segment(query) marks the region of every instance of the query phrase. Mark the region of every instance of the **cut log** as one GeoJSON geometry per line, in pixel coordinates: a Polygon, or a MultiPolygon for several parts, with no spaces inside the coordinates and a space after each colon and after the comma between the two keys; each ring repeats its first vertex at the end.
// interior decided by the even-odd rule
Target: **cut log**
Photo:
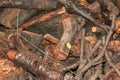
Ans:
{"type": "Polygon", "coordinates": [[[85,20],[81,17],[76,15],[70,15],[69,13],[67,18],[66,18],[62,21],[63,27],[67,27],[66,28],[60,40],[60,41],[56,47],[55,52],[54,50],[54,55],[56,55],[56,58],[61,60],[65,60],[69,53],[71,44],[73,44],[74,41],[76,37],[84,25],[85,24],[85,20]]]}
{"type": "Polygon", "coordinates": [[[44,39],[52,43],[57,45],[59,43],[59,39],[58,39],[53,36],[49,34],[46,34],[44,37],[44,39]]]}

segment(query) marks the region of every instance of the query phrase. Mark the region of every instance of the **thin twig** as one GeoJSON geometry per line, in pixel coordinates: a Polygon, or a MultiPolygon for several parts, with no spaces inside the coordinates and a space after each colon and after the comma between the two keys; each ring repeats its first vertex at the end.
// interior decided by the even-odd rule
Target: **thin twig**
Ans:
{"type": "Polygon", "coordinates": [[[84,43],[85,33],[85,29],[83,29],[82,32],[81,44],[80,55],[80,64],[83,60],[84,52],[84,43]]]}
{"type": "Polygon", "coordinates": [[[98,40],[98,41],[94,46],[90,53],[88,58],[92,57],[92,56],[94,53],[98,48],[101,42],[101,40],[98,40]]]}
{"type": "Polygon", "coordinates": [[[62,72],[69,71],[69,70],[74,69],[79,65],[80,61],[76,61],[76,62],[68,66],[64,66],[60,71],[62,72]]]}
{"type": "Polygon", "coordinates": [[[104,55],[104,53],[108,44],[109,41],[114,31],[112,30],[114,29],[116,16],[114,14],[113,16],[111,28],[107,36],[107,39],[103,48],[101,52],[97,53],[100,54],[95,58],[87,63],[84,67],[84,69],[83,67],[80,71],[79,69],[79,73],[78,71],[76,77],[75,75],[76,80],[81,80],[82,79],[82,75],[90,68],[98,61],[101,59],[102,59],[102,58],[104,55]]]}
{"type": "Polygon", "coordinates": [[[104,46],[102,51],[100,55],[97,55],[99,56],[95,58],[92,62],[96,62],[101,59],[104,55],[104,53],[108,44],[109,41],[114,31],[112,30],[114,29],[116,16],[114,14],[113,16],[111,28],[107,36],[107,38],[104,46]]]}

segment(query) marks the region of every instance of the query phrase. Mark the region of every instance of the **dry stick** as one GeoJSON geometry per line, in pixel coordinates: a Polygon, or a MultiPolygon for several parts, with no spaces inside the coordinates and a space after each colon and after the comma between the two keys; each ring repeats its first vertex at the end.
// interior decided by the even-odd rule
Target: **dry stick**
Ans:
{"type": "Polygon", "coordinates": [[[92,57],[92,56],[94,53],[98,48],[101,42],[101,40],[98,40],[98,41],[94,46],[90,53],[89,57],[88,58],[92,57]]]}
{"type": "MultiPolygon", "coordinates": [[[[92,54],[90,55],[89,56],[90,58],[92,55],[94,53],[99,46],[101,42],[101,40],[99,40],[93,48],[90,54],[92,54]]],[[[80,64],[78,71],[78,74],[77,72],[76,76],[79,75],[79,70],[80,72],[82,68],[84,68],[87,63],[87,60],[85,60],[81,63],[83,64],[80,64]]],[[[78,80],[79,80],[79,79],[78,78],[78,80]]]]}
{"type": "Polygon", "coordinates": [[[118,75],[120,78],[120,71],[119,70],[111,61],[107,51],[106,50],[105,55],[106,59],[108,63],[115,71],[118,75]]]}
{"type": "Polygon", "coordinates": [[[59,71],[61,72],[70,71],[68,70],[74,69],[79,65],[80,61],[77,61],[71,65],[67,66],[65,66],[59,71]]]}
{"type": "Polygon", "coordinates": [[[114,14],[113,16],[111,28],[109,32],[104,46],[102,51],[100,55],[93,60],[93,62],[96,62],[101,59],[104,54],[105,51],[109,41],[114,31],[113,32],[114,29],[116,16],[114,14]]]}
{"type": "Polygon", "coordinates": [[[111,28],[108,34],[107,39],[103,48],[102,52],[98,54],[101,54],[99,55],[95,58],[87,63],[85,67],[78,72],[80,73],[77,73],[76,77],[75,75],[76,80],[81,80],[82,78],[82,76],[84,73],[85,72],[91,67],[93,66],[93,64],[100,60],[104,55],[104,53],[105,51],[111,36],[112,36],[112,35],[114,31],[113,31],[115,23],[115,20],[116,16],[114,14],[113,16],[111,28]],[[79,76],[80,76],[80,77],[79,78],[79,76]]]}
{"type": "Polygon", "coordinates": [[[85,29],[83,29],[82,32],[81,44],[80,55],[80,64],[83,60],[84,52],[84,43],[85,33],[85,29]]]}
{"type": "MultiPolygon", "coordinates": [[[[97,77],[100,77],[100,75],[102,71],[101,71],[102,69],[101,68],[102,68],[102,63],[104,62],[102,58],[99,62],[96,63],[94,63],[94,65],[93,66],[98,65],[98,66],[96,66],[97,70],[95,71],[95,74],[92,75],[89,80],[96,80],[97,77]],[[99,64],[99,65],[98,64],[99,64]]],[[[103,44],[105,44],[105,37],[103,35],[102,40],[99,40],[93,48],[93,52],[97,50],[94,50],[94,48],[98,47],[97,48],[99,47],[101,42],[103,42],[103,44]],[[95,46],[97,46],[95,47],[95,46]]],[[[99,54],[99,53],[98,53],[99,54]]],[[[92,56],[92,55],[91,55],[92,56]]]]}
{"type": "Polygon", "coordinates": [[[80,62],[77,72],[78,73],[85,64],[84,63],[84,58],[83,60],[84,52],[84,43],[85,33],[85,29],[83,29],[82,32],[81,44],[81,48],[80,51],[81,49],[80,54],[80,62]],[[81,65],[82,65],[82,66],[81,67],[81,65]]]}
{"type": "Polygon", "coordinates": [[[51,19],[57,16],[66,12],[64,7],[63,7],[59,9],[51,12],[43,15],[43,16],[38,17],[38,18],[27,22],[20,26],[19,29],[20,31],[23,30],[23,29],[28,27],[36,23],[38,23],[46,21],[51,19]]]}
{"type": "Polygon", "coordinates": [[[36,76],[36,77],[40,77],[40,79],[45,80],[63,80],[63,74],[62,73],[55,70],[51,67],[47,65],[42,62],[42,58],[39,58],[41,57],[37,55],[33,53],[32,53],[28,50],[25,51],[21,49],[20,51],[15,50],[11,50],[7,52],[7,55],[9,59],[10,59],[15,63],[17,63],[21,66],[26,70],[30,72],[36,76]]]}
{"type": "Polygon", "coordinates": [[[81,49],[80,54],[80,62],[77,72],[76,76],[77,74],[78,76],[79,71],[83,68],[86,62],[87,61],[83,59],[84,53],[84,43],[85,33],[85,29],[83,29],[82,32],[81,44],[81,48],[80,51],[81,49]]]}
{"type": "Polygon", "coordinates": [[[90,12],[87,12],[86,9],[88,10],[88,9],[79,4],[79,5],[72,2],[73,1],[65,0],[57,0],[59,1],[65,5],[66,6],[73,10],[78,14],[81,15],[92,22],[96,25],[97,25],[102,28],[106,30],[109,29],[110,29],[110,27],[104,24],[100,23],[99,22],[99,21],[92,17],[90,12]]]}

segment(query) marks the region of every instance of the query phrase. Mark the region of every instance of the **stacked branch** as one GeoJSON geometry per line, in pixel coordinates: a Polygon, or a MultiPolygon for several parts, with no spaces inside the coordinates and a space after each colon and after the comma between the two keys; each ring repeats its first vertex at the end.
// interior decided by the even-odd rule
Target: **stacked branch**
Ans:
{"type": "Polygon", "coordinates": [[[120,56],[119,52],[120,40],[119,42],[120,36],[119,37],[120,31],[120,1],[118,0],[55,0],[57,1],[51,0],[0,0],[0,7],[1,8],[0,15],[0,48],[5,49],[4,53],[8,53],[6,54],[0,53],[1,57],[8,58],[14,62],[17,66],[21,66],[25,70],[31,73],[39,79],[46,80],[98,80],[96,79],[105,80],[111,80],[113,76],[115,80],[120,80],[120,69],[119,65],[120,61],[119,56],[120,56]]]}

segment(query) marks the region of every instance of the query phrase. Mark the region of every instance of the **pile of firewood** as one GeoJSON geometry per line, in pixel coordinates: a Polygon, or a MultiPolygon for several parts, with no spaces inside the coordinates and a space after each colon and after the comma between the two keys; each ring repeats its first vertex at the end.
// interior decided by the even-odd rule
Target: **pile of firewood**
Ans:
{"type": "Polygon", "coordinates": [[[120,80],[120,40],[119,42],[120,36],[120,0],[0,0],[0,80],[120,80]]]}

